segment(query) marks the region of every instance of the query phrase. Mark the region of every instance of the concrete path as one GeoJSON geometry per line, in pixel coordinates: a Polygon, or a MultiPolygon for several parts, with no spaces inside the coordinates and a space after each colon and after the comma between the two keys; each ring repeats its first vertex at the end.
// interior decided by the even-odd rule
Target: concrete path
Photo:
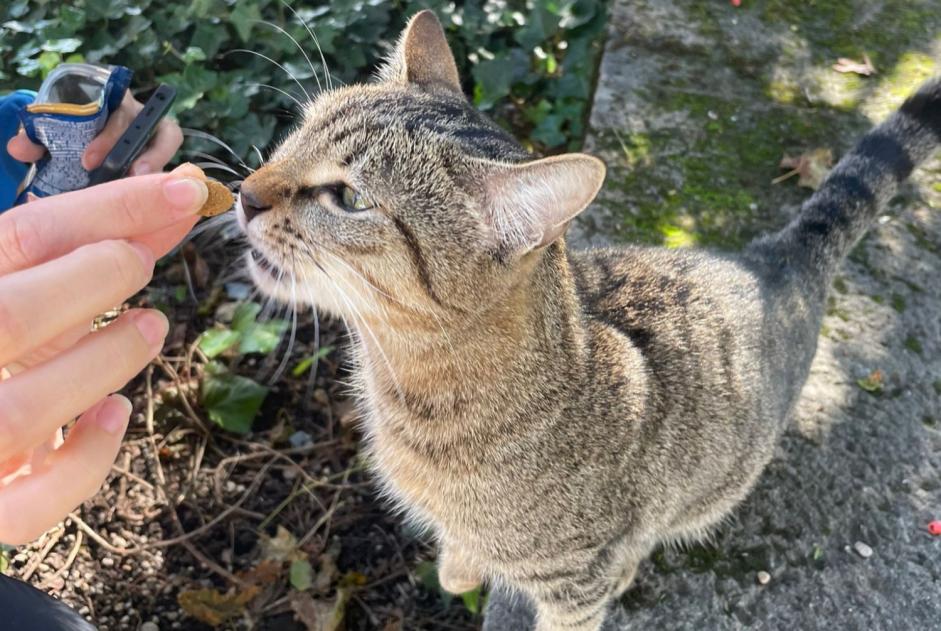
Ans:
{"type": "MultiPolygon", "coordinates": [[[[637,582],[607,626],[611,629],[941,629],[941,538],[927,534],[928,521],[941,518],[941,155],[920,170],[866,239],[857,247],[834,286],[818,353],[792,428],[758,486],[711,545],[659,552],[642,566],[637,582]],[[757,572],[768,572],[771,581],[759,586],[757,572]]],[[[941,71],[941,14],[934,0],[833,2],[745,1],[740,9],[722,1],[615,0],[586,147],[610,165],[609,179],[598,201],[572,233],[576,243],[643,242],[734,248],[755,235],[784,224],[810,192],[790,180],[773,186],[781,156],[826,146],[838,157],[875,121],[883,119],[922,79],[941,71]],[[842,55],[861,61],[865,52],[878,70],[871,78],[837,73],[830,67],[842,55]]],[[[506,631],[532,628],[527,605],[498,592],[491,595],[485,630],[506,631]]]]}

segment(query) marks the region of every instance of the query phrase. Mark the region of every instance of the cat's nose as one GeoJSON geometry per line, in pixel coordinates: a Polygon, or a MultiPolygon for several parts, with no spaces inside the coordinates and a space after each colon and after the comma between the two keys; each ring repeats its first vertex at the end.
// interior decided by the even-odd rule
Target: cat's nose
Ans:
{"type": "Polygon", "coordinates": [[[265,203],[262,197],[243,184],[240,191],[239,200],[247,223],[260,214],[271,209],[273,205],[265,203]]]}

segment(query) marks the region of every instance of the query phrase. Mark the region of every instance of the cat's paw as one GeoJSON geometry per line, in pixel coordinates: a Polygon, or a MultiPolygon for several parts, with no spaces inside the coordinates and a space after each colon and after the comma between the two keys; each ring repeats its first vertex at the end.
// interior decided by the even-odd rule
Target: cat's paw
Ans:
{"type": "Polygon", "coordinates": [[[472,591],[481,585],[481,579],[474,577],[468,575],[454,574],[442,571],[439,576],[439,581],[442,589],[452,594],[458,595],[472,591]]]}

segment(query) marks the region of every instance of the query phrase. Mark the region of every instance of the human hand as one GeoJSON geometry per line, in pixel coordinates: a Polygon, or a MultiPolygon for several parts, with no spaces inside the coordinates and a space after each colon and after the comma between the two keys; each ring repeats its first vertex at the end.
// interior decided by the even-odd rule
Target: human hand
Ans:
{"type": "MultiPolygon", "coordinates": [[[[82,157],[82,165],[87,171],[91,171],[101,165],[107,155],[137,115],[144,108],[142,104],[127,91],[120,106],[109,118],[104,128],[99,134],[87,147],[82,157]]],[[[182,132],[177,123],[168,118],[163,118],[157,126],[155,135],[145,150],[134,162],[129,170],[130,175],[142,175],[159,172],[172,158],[183,142],[182,132]]],[[[7,151],[14,159],[27,163],[37,162],[45,153],[45,148],[30,141],[22,130],[8,142],[7,151]]]]}
{"type": "Polygon", "coordinates": [[[128,178],[79,191],[43,198],[0,214],[0,363],[6,374],[0,385],[0,542],[20,544],[36,537],[97,491],[113,463],[129,419],[132,404],[123,396],[112,394],[136,375],[160,350],[169,325],[159,310],[132,309],[98,332],[90,333],[91,320],[138,292],[151,278],[155,259],[166,253],[191,229],[208,194],[201,170],[186,164],[171,173],[128,178]],[[60,428],[79,417],[62,442],[60,428]]]}

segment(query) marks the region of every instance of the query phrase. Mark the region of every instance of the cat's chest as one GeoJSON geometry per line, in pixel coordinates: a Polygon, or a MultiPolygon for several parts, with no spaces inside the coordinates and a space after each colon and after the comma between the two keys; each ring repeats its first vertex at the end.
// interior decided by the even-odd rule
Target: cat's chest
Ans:
{"type": "Polygon", "coordinates": [[[442,452],[435,455],[434,443],[418,442],[398,422],[376,415],[368,420],[369,450],[372,463],[386,491],[404,508],[420,519],[451,529],[467,522],[475,510],[472,490],[476,485],[476,478],[472,472],[464,470],[442,452]]]}

